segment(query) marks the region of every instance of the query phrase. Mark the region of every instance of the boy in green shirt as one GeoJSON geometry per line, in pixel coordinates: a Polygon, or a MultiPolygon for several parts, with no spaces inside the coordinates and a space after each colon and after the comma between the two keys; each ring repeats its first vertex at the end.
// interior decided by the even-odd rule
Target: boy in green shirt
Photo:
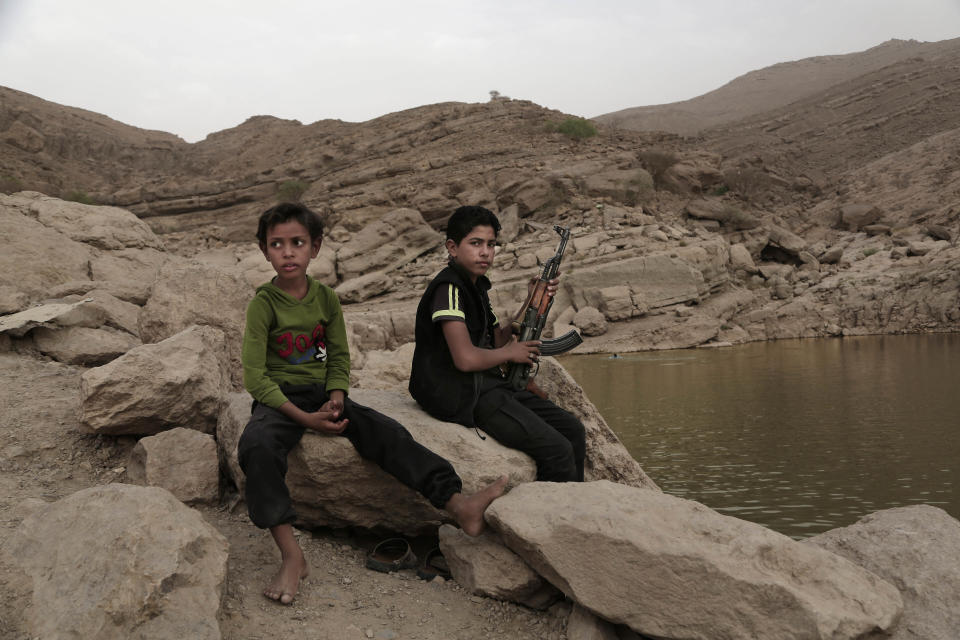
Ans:
{"type": "Polygon", "coordinates": [[[283,559],[279,570],[263,594],[286,605],[292,602],[309,567],[293,534],[292,524],[296,517],[284,479],[287,468],[287,455],[308,429],[330,436],[346,436],[362,457],[373,461],[406,485],[418,491],[436,507],[447,510],[468,535],[478,535],[483,528],[483,513],[491,501],[504,493],[505,476],[473,495],[461,494],[462,482],[449,462],[417,443],[401,424],[369,408],[356,404],[347,398],[350,361],[343,315],[335,292],[307,275],[308,263],[319,254],[324,230],[318,215],[302,205],[286,203],[269,209],[260,216],[257,234],[260,248],[277,273],[272,281],[259,287],[247,310],[242,356],[244,385],[255,400],[254,410],[238,444],[238,458],[246,477],[246,500],[252,523],[270,531],[283,559]]]}

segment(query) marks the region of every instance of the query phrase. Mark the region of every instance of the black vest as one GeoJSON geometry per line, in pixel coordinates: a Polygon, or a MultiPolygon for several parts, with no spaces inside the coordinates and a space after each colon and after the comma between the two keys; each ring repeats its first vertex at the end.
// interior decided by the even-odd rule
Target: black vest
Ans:
{"type": "Polygon", "coordinates": [[[475,426],[474,411],[480,391],[481,372],[465,372],[457,370],[442,330],[441,323],[432,322],[432,304],[438,286],[451,283],[459,287],[463,294],[460,300],[471,342],[476,346],[482,345],[481,338],[490,329],[488,316],[490,305],[487,293],[491,283],[482,275],[476,284],[472,283],[460,268],[452,264],[440,272],[428,286],[418,305],[415,332],[416,343],[408,389],[415,400],[432,416],[442,420],[456,422],[466,426],[475,426]]]}

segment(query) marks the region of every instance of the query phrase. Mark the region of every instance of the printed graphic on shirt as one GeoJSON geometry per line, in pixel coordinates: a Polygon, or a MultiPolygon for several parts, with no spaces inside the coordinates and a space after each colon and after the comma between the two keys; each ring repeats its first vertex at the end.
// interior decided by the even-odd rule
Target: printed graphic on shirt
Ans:
{"type": "Polygon", "coordinates": [[[324,363],[327,358],[327,351],[325,341],[325,327],[319,323],[313,330],[312,335],[301,334],[294,336],[293,332],[286,332],[275,338],[277,354],[292,364],[300,364],[313,359],[324,363]]]}

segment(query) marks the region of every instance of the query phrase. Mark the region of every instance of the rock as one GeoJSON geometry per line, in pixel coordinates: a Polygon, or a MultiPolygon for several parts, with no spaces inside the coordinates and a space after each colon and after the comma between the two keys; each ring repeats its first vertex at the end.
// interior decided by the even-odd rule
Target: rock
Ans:
{"type": "Polygon", "coordinates": [[[638,314],[632,299],[630,287],[626,285],[617,285],[619,286],[606,287],[599,290],[600,304],[599,308],[605,318],[610,321],[624,320],[638,314]]]}
{"type": "Polygon", "coordinates": [[[890,235],[891,231],[891,227],[889,225],[881,224],[869,224],[871,225],[866,225],[861,229],[870,236],[886,235],[890,235]]]}
{"type": "Polygon", "coordinates": [[[175,427],[185,427],[204,432],[212,432],[217,422],[225,377],[222,373],[223,332],[213,327],[194,326],[161,342],[137,347],[108,364],[88,370],[81,376],[80,401],[81,406],[80,429],[89,433],[150,435],[175,427]]]}
{"type": "Polygon", "coordinates": [[[618,635],[613,625],[595,616],[579,604],[575,604],[568,620],[566,634],[567,640],[618,640],[618,635]]]}
{"type": "Polygon", "coordinates": [[[170,492],[179,500],[188,504],[206,503],[215,504],[219,498],[219,473],[217,445],[213,437],[194,430],[178,427],[159,434],[142,438],[133,449],[127,469],[127,478],[131,483],[146,486],[160,487],[170,492]]]}
{"type": "Polygon", "coordinates": [[[163,244],[146,223],[130,212],[116,207],[90,205],[66,201],[50,197],[41,197],[32,201],[29,207],[30,214],[42,224],[58,231],[75,241],[106,250],[117,250],[127,248],[141,249],[146,248],[162,250],[163,244]]]}
{"type": "Polygon", "coordinates": [[[581,605],[612,623],[626,624],[636,632],[655,637],[714,640],[718,638],[851,638],[891,628],[902,611],[902,601],[895,587],[837,555],[795,541],[759,525],[721,515],[700,504],[657,492],[602,481],[587,483],[526,483],[490,504],[485,518],[506,544],[540,574],[581,605]]]}
{"type": "Polygon", "coordinates": [[[910,242],[907,247],[907,256],[925,256],[935,247],[934,243],[922,242],[910,242]]]}
{"type": "Polygon", "coordinates": [[[50,303],[30,308],[20,312],[0,317],[0,333],[7,333],[15,337],[20,337],[37,327],[59,325],[60,318],[68,318],[79,307],[85,304],[86,299],[71,303],[50,303]]]}
{"type": "Polygon", "coordinates": [[[716,199],[708,199],[700,198],[689,201],[685,207],[685,211],[688,216],[699,219],[713,220],[723,222],[729,218],[729,211],[728,206],[724,201],[716,199]]]}
{"type": "Polygon", "coordinates": [[[217,640],[221,637],[217,620],[227,569],[228,542],[196,511],[184,506],[165,490],[114,484],[85,489],[35,511],[14,532],[6,548],[9,558],[32,580],[32,599],[28,613],[31,636],[53,639],[84,638],[107,640],[181,638],[217,640]]]}
{"type": "Polygon", "coordinates": [[[476,537],[469,536],[457,527],[447,524],[439,528],[439,545],[455,581],[471,593],[522,604],[535,609],[544,609],[557,600],[562,598],[562,594],[530,568],[525,562],[503,544],[495,534],[487,532],[476,537]]]}
{"type": "Polygon", "coordinates": [[[730,246],[730,266],[734,271],[741,270],[751,274],[757,272],[757,268],[749,251],[743,244],[738,243],[730,246]]]}
{"type": "Polygon", "coordinates": [[[240,356],[246,307],[253,295],[248,285],[236,270],[225,270],[217,266],[196,261],[170,260],[160,271],[148,301],[141,311],[139,322],[140,338],[145,343],[158,342],[183,331],[193,325],[207,325],[218,328],[227,336],[224,352],[230,363],[228,370],[235,385],[241,385],[242,371],[240,356]]]}
{"type": "Polygon", "coordinates": [[[601,312],[593,306],[586,306],[577,311],[573,321],[576,326],[580,328],[583,334],[587,336],[594,336],[603,335],[607,330],[607,325],[606,320],[601,312]]]}
{"type": "MultiPolygon", "coordinates": [[[[141,306],[121,299],[102,289],[94,289],[79,295],[69,296],[68,301],[75,302],[82,300],[86,302],[81,309],[96,313],[100,322],[88,326],[98,327],[103,326],[111,327],[125,332],[138,338],[138,320],[141,306]]],[[[63,321],[57,323],[62,325],[63,321]]]]}
{"type": "Polygon", "coordinates": [[[861,203],[850,203],[852,204],[843,205],[840,210],[840,224],[847,227],[851,231],[857,232],[864,227],[878,221],[882,214],[881,210],[877,207],[873,205],[861,203]]]}
{"type": "Polygon", "coordinates": [[[770,225],[769,234],[769,243],[791,255],[796,257],[800,251],[806,249],[807,242],[804,239],[788,230],[774,225],[770,225]]]}
{"type": "Polygon", "coordinates": [[[140,305],[146,304],[152,286],[164,264],[171,259],[169,254],[150,248],[142,249],[126,249],[108,252],[103,252],[93,256],[90,261],[89,274],[90,278],[97,283],[95,288],[102,288],[118,298],[140,305]]]}
{"type": "Polygon", "coordinates": [[[373,271],[390,270],[400,267],[417,257],[440,246],[444,238],[429,226],[419,212],[413,209],[402,208],[391,211],[378,220],[366,226],[354,235],[351,240],[337,251],[337,264],[340,275],[345,282],[373,271]]]}
{"type": "Polygon", "coordinates": [[[928,224],[925,228],[926,232],[935,239],[942,240],[949,242],[953,241],[953,235],[949,229],[942,225],[934,224],[928,224]]]}
{"type": "Polygon", "coordinates": [[[684,302],[697,301],[710,290],[702,272],[676,254],[672,256],[664,252],[584,267],[579,265],[573,273],[563,276],[564,288],[571,291],[571,298],[578,308],[596,306],[599,302],[591,292],[611,286],[622,285],[626,282],[630,283],[634,304],[642,309],[656,309],[684,302]]]}
{"type": "Polygon", "coordinates": [[[835,246],[830,248],[820,256],[819,261],[823,264],[837,264],[843,256],[843,247],[839,246],[835,246]]]}
{"type": "Polygon", "coordinates": [[[377,271],[350,280],[346,280],[336,287],[335,290],[342,304],[358,303],[384,293],[392,288],[395,280],[382,271],[377,271]]]}
{"type": "MultiPolygon", "coordinates": [[[[346,438],[322,436],[308,433],[288,456],[289,468],[286,479],[301,523],[313,527],[338,527],[355,526],[368,529],[385,529],[415,536],[430,531],[451,518],[443,512],[435,509],[417,493],[403,485],[373,463],[362,459],[346,438]]],[[[475,431],[456,424],[437,421],[421,410],[406,392],[356,389],[349,394],[353,400],[390,416],[407,428],[418,442],[452,462],[461,478],[466,492],[475,492],[505,474],[510,476],[510,486],[533,480],[536,474],[534,462],[523,453],[503,446],[489,437],[482,441],[475,431]]],[[[250,415],[250,405],[238,396],[231,394],[228,409],[233,415],[221,417],[218,426],[218,441],[235,483],[241,490],[245,482],[236,461],[236,444],[250,415]]]]}
{"type": "Polygon", "coordinates": [[[0,194],[0,246],[4,247],[0,254],[0,285],[20,292],[20,298],[33,301],[48,298],[50,289],[64,282],[76,280],[89,280],[90,261],[94,252],[92,248],[71,238],[25,214],[32,200],[19,195],[9,196],[0,194]],[[55,247],[55,259],[37,260],[37,256],[49,256],[52,247],[55,247]]]}
{"type": "MultiPolygon", "coordinates": [[[[311,260],[308,269],[308,274],[315,279],[328,286],[334,287],[338,281],[336,252],[330,248],[329,243],[324,243],[318,253],[317,257],[311,260]]],[[[268,264],[269,273],[266,278],[260,281],[256,286],[272,279],[275,273],[271,266],[268,264]]]]}
{"type": "Polygon", "coordinates": [[[31,334],[34,344],[38,350],[56,360],[63,363],[90,367],[105,364],[141,344],[139,340],[128,333],[107,328],[99,329],[84,327],[75,327],[53,328],[42,327],[34,330],[31,334]]]}
{"type": "Polygon", "coordinates": [[[716,185],[722,184],[724,180],[723,175],[719,169],[722,159],[719,154],[702,151],[694,151],[686,153],[673,164],[663,173],[662,182],[666,188],[679,193],[700,193],[716,185]]]}
{"type": "Polygon", "coordinates": [[[928,640],[954,640],[960,627],[960,536],[960,522],[939,508],[928,505],[915,505],[880,511],[866,516],[853,525],[829,531],[803,541],[840,555],[896,586],[904,601],[904,614],[889,636],[891,640],[923,639],[928,640]]]}
{"type": "Polygon", "coordinates": [[[533,177],[497,194],[497,201],[502,210],[512,204],[517,204],[520,217],[526,217],[550,203],[556,198],[554,188],[548,180],[538,177],[533,177]]]}
{"type": "Polygon", "coordinates": [[[819,261],[810,253],[806,251],[800,251],[797,257],[802,262],[801,269],[805,271],[819,271],[820,265],[819,261]]]}
{"type": "Polygon", "coordinates": [[[501,230],[498,236],[498,240],[504,244],[512,242],[518,236],[520,229],[520,223],[519,208],[517,204],[512,204],[504,209],[498,214],[498,218],[501,225],[501,230]]]}

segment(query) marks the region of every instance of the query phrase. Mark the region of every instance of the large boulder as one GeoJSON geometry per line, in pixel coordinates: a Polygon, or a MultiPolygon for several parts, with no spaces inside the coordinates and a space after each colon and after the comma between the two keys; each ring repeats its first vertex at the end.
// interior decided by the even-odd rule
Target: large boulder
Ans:
{"type": "Polygon", "coordinates": [[[334,289],[343,304],[358,303],[387,292],[393,287],[394,279],[383,271],[377,271],[344,281],[334,289]]]}
{"type": "MultiPolygon", "coordinates": [[[[289,467],[286,480],[301,523],[312,526],[379,528],[415,535],[434,531],[442,522],[451,520],[448,515],[434,508],[419,494],[403,485],[375,464],[361,458],[345,437],[331,437],[308,432],[288,457],[289,467]]],[[[382,412],[404,425],[419,443],[451,462],[462,479],[465,492],[475,492],[503,475],[509,475],[511,485],[532,481],[536,475],[534,462],[523,453],[503,446],[490,437],[483,439],[475,430],[433,419],[423,412],[405,392],[354,388],[350,395],[354,401],[382,412]]],[[[222,456],[236,485],[242,489],[246,482],[237,462],[236,445],[250,415],[250,401],[241,394],[232,395],[218,426],[218,438],[222,456]]]]}
{"type": "Polygon", "coordinates": [[[163,250],[163,244],[146,223],[129,211],[115,207],[90,205],[62,200],[50,197],[40,197],[31,202],[28,210],[30,215],[44,225],[60,232],[75,241],[84,243],[99,249],[114,250],[129,248],[141,249],[146,248],[163,250]]]}
{"type": "Polygon", "coordinates": [[[108,364],[88,370],[81,377],[81,406],[80,429],[89,433],[150,435],[175,427],[185,427],[204,432],[212,432],[217,424],[225,378],[223,371],[224,333],[217,328],[206,326],[194,326],[158,343],[139,346],[108,364]]]}
{"type": "Polygon", "coordinates": [[[27,616],[31,636],[52,640],[82,638],[105,640],[189,638],[214,640],[221,638],[217,618],[227,570],[228,542],[194,510],[186,507],[163,489],[113,484],[83,490],[39,509],[24,519],[5,547],[11,561],[32,580],[32,595],[27,616]]]}
{"type": "Polygon", "coordinates": [[[3,249],[0,253],[0,287],[21,293],[16,309],[7,304],[0,308],[0,312],[10,312],[20,310],[25,302],[48,298],[50,289],[63,282],[75,280],[89,280],[89,266],[95,251],[92,247],[72,239],[60,231],[44,224],[28,214],[31,199],[20,196],[7,196],[0,193],[0,245],[3,249]],[[55,252],[55,259],[51,259],[51,251],[55,252]]]}
{"type": "Polygon", "coordinates": [[[348,243],[339,248],[337,255],[337,267],[342,279],[346,281],[373,271],[390,270],[402,266],[417,257],[440,246],[443,240],[442,236],[431,228],[417,210],[406,208],[392,210],[374,223],[368,225],[355,234],[348,243]]]}
{"type": "Polygon", "coordinates": [[[613,623],[626,624],[639,633],[655,637],[713,640],[717,638],[850,639],[891,628],[903,609],[901,597],[894,586],[840,556],[791,539],[759,525],[719,514],[701,504],[656,492],[602,481],[587,483],[527,483],[490,504],[485,519],[501,535],[508,546],[544,577],[593,613],[613,623]]]}
{"type": "Polygon", "coordinates": [[[904,601],[904,614],[889,636],[890,640],[955,640],[960,632],[960,522],[941,509],[928,505],[915,505],[885,510],[871,514],[850,526],[832,530],[810,538],[804,542],[826,549],[844,557],[895,585],[899,590],[904,601]]]}
{"type": "Polygon", "coordinates": [[[217,445],[213,437],[191,429],[177,427],[155,435],[142,438],[133,449],[127,469],[127,480],[138,485],[160,487],[169,491],[178,499],[187,504],[216,503],[219,497],[219,470],[217,445]]]}
{"type": "Polygon", "coordinates": [[[247,304],[254,294],[237,269],[229,270],[199,261],[171,260],[163,266],[153,287],[150,297],[139,316],[139,331],[142,342],[160,342],[194,325],[207,325],[221,329],[228,337],[225,346],[230,365],[229,370],[233,383],[239,386],[242,376],[240,353],[247,304]]]}

